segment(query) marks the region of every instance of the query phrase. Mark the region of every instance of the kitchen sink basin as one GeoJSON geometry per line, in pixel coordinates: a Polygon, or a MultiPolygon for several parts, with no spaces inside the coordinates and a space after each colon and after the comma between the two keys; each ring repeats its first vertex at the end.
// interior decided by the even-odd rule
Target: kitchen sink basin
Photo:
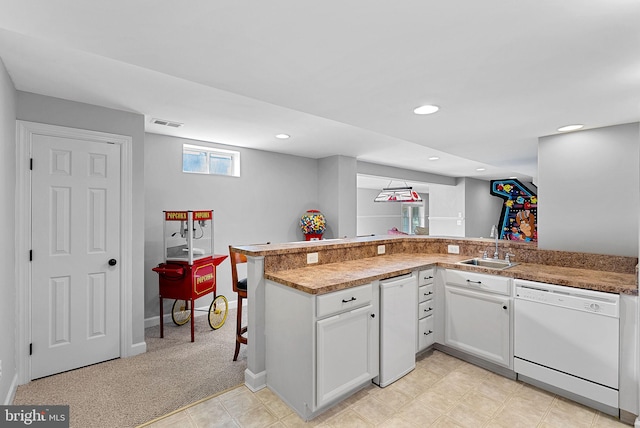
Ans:
{"type": "Polygon", "coordinates": [[[497,270],[506,269],[514,266],[518,263],[509,262],[504,260],[492,259],[472,258],[474,259],[470,259],[458,262],[456,263],[461,264],[474,266],[492,269],[499,269],[497,270]]]}

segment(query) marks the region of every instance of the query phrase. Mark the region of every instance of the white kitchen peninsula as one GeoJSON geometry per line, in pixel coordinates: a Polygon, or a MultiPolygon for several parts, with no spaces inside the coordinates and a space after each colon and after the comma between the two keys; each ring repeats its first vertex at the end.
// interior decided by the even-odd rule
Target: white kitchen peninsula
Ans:
{"type": "Polygon", "coordinates": [[[491,274],[493,275],[602,291],[619,294],[627,299],[626,328],[621,329],[622,351],[621,371],[625,371],[620,388],[620,409],[629,414],[638,415],[637,381],[638,363],[634,359],[637,344],[636,323],[638,286],[635,272],[636,258],[540,250],[533,245],[510,241],[500,242],[500,253],[508,252],[514,254],[518,265],[504,270],[490,270],[456,263],[481,253],[490,244],[489,240],[468,238],[450,239],[427,237],[408,237],[380,236],[337,240],[234,247],[237,251],[248,255],[248,330],[247,369],[245,373],[245,385],[255,391],[267,386],[266,346],[269,336],[265,331],[265,281],[269,280],[304,293],[320,295],[427,268],[444,268],[491,274]],[[459,245],[461,254],[447,254],[448,244],[459,245]],[[317,263],[306,263],[317,259],[317,263]]]}

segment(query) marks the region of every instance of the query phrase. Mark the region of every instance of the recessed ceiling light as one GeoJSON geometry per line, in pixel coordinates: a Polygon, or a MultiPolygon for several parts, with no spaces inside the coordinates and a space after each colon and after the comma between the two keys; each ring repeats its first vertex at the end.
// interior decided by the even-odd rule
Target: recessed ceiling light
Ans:
{"type": "Polygon", "coordinates": [[[427,159],[431,161],[433,161],[441,159],[437,156],[432,156],[427,159]]]}
{"type": "Polygon", "coordinates": [[[414,113],[420,115],[425,115],[432,114],[438,111],[440,107],[433,105],[424,105],[414,109],[414,113]]]}
{"type": "Polygon", "coordinates": [[[282,133],[283,134],[279,134],[275,135],[276,138],[281,139],[286,139],[290,138],[290,135],[282,133]]]}
{"type": "Polygon", "coordinates": [[[477,170],[475,171],[481,171],[479,172],[484,171],[486,170],[486,168],[480,167],[475,169],[477,170]]]}
{"type": "Polygon", "coordinates": [[[583,128],[585,126],[581,124],[574,124],[572,125],[568,125],[558,128],[557,131],[562,132],[566,132],[578,130],[583,128]]]}

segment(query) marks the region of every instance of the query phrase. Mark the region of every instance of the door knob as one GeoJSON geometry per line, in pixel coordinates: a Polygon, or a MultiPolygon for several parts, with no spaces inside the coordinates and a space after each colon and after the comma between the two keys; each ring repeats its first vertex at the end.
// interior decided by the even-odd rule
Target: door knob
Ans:
{"type": "Polygon", "coordinates": [[[117,264],[117,260],[113,258],[108,261],[109,266],[115,266],[117,264]]]}

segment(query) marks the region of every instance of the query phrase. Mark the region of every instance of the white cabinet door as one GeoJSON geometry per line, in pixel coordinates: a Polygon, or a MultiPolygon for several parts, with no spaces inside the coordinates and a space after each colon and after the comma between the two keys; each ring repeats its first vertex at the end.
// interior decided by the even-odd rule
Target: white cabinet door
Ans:
{"type": "Polygon", "coordinates": [[[446,285],[445,290],[445,344],[452,347],[505,367],[511,367],[510,332],[510,301],[508,297],[474,291],[446,285]]]}
{"type": "Polygon", "coordinates": [[[424,349],[433,344],[435,340],[434,333],[434,315],[430,315],[419,320],[418,325],[418,339],[417,350],[420,351],[424,349]]]}
{"type": "Polygon", "coordinates": [[[373,317],[373,306],[370,305],[321,320],[317,322],[317,407],[320,407],[375,376],[373,368],[373,317]]]}

